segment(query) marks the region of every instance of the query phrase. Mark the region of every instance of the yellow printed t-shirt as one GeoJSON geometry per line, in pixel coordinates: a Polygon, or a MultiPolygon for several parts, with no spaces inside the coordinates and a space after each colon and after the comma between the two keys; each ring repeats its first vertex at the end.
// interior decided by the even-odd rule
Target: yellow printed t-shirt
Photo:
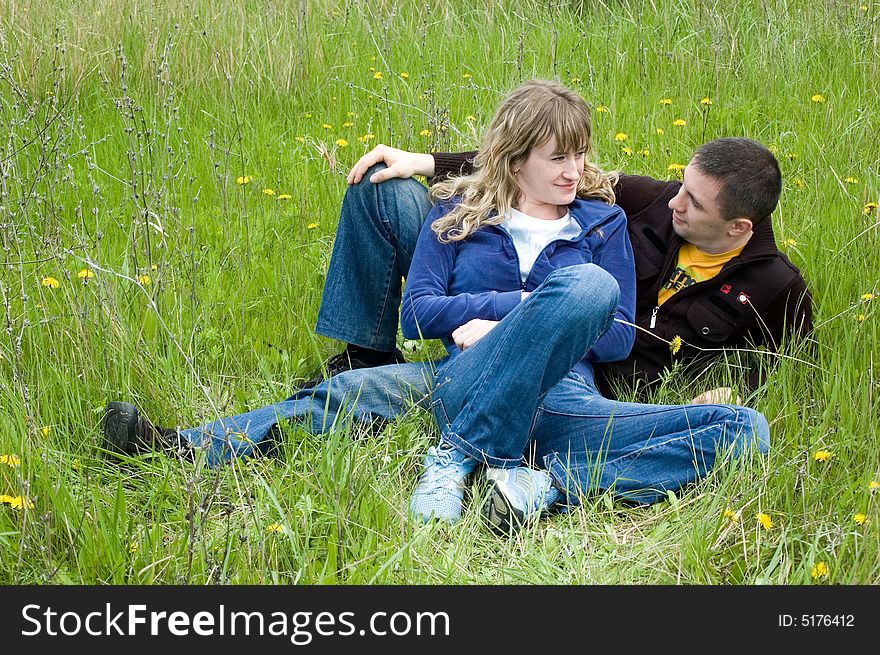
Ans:
{"type": "Polygon", "coordinates": [[[717,275],[727,262],[741,253],[746,244],[730,251],[718,254],[710,254],[703,252],[691,243],[685,243],[679,251],[677,263],[669,278],[661,288],[658,297],[658,306],[663,304],[677,292],[684,288],[696,283],[705,281],[717,275]]]}

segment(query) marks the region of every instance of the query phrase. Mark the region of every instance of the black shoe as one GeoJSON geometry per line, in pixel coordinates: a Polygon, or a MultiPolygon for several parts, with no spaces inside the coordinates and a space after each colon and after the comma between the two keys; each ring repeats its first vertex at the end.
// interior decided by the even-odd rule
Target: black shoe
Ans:
{"type": "Polygon", "coordinates": [[[404,354],[397,347],[393,352],[389,353],[387,359],[376,361],[372,359],[366,359],[352,353],[347,349],[329,358],[323,367],[326,371],[326,374],[322,372],[303,383],[299,388],[304,389],[313,388],[328,378],[346,371],[385,365],[405,363],[404,354]]]}
{"type": "Polygon", "coordinates": [[[140,415],[136,407],[131,403],[112,401],[106,407],[103,427],[104,445],[107,450],[130,455],[157,450],[173,451],[179,454],[188,449],[176,429],[168,429],[155,426],[140,415]]]}

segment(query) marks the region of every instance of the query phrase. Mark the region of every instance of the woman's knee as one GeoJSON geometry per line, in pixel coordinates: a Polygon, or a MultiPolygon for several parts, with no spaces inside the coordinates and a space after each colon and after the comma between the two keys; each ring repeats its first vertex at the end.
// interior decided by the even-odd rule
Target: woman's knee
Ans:
{"type": "Polygon", "coordinates": [[[548,286],[559,286],[564,288],[569,301],[577,303],[584,303],[592,307],[600,307],[612,312],[617,308],[620,298],[620,290],[617,280],[604,269],[592,263],[575,265],[554,270],[547,278],[545,282],[548,286]]]}

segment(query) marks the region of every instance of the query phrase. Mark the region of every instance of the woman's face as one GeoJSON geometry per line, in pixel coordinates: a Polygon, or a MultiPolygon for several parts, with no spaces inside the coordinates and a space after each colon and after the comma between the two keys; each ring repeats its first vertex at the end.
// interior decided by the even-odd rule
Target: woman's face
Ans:
{"type": "Polygon", "coordinates": [[[557,149],[556,138],[552,137],[541,146],[534,147],[516,172],[516,179],[521,194],[516,208],[533,217],[552,220],[562,217],[566,211],[565,206],[574,201],[579,180],[583,174],[585,154],[583,150],[575,152],[561,152],[557,149]]]}

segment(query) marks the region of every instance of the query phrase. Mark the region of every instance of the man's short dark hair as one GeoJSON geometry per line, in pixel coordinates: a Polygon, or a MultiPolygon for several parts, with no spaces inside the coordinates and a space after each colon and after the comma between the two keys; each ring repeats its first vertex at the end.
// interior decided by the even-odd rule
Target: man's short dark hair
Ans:
{"type": "Polygon", "coordinates": [[[727,220],[742,217],[749,218],[755,226],[769,217],[776,207],[781,191],[781,172],[775,156],[763,145],[753,140],[739,137],[729,137],[713,140],[699,147],[695,152],[690,163],[702,173],[718,181],[721,185],[718,197],[722,217],[727,220]]]}

